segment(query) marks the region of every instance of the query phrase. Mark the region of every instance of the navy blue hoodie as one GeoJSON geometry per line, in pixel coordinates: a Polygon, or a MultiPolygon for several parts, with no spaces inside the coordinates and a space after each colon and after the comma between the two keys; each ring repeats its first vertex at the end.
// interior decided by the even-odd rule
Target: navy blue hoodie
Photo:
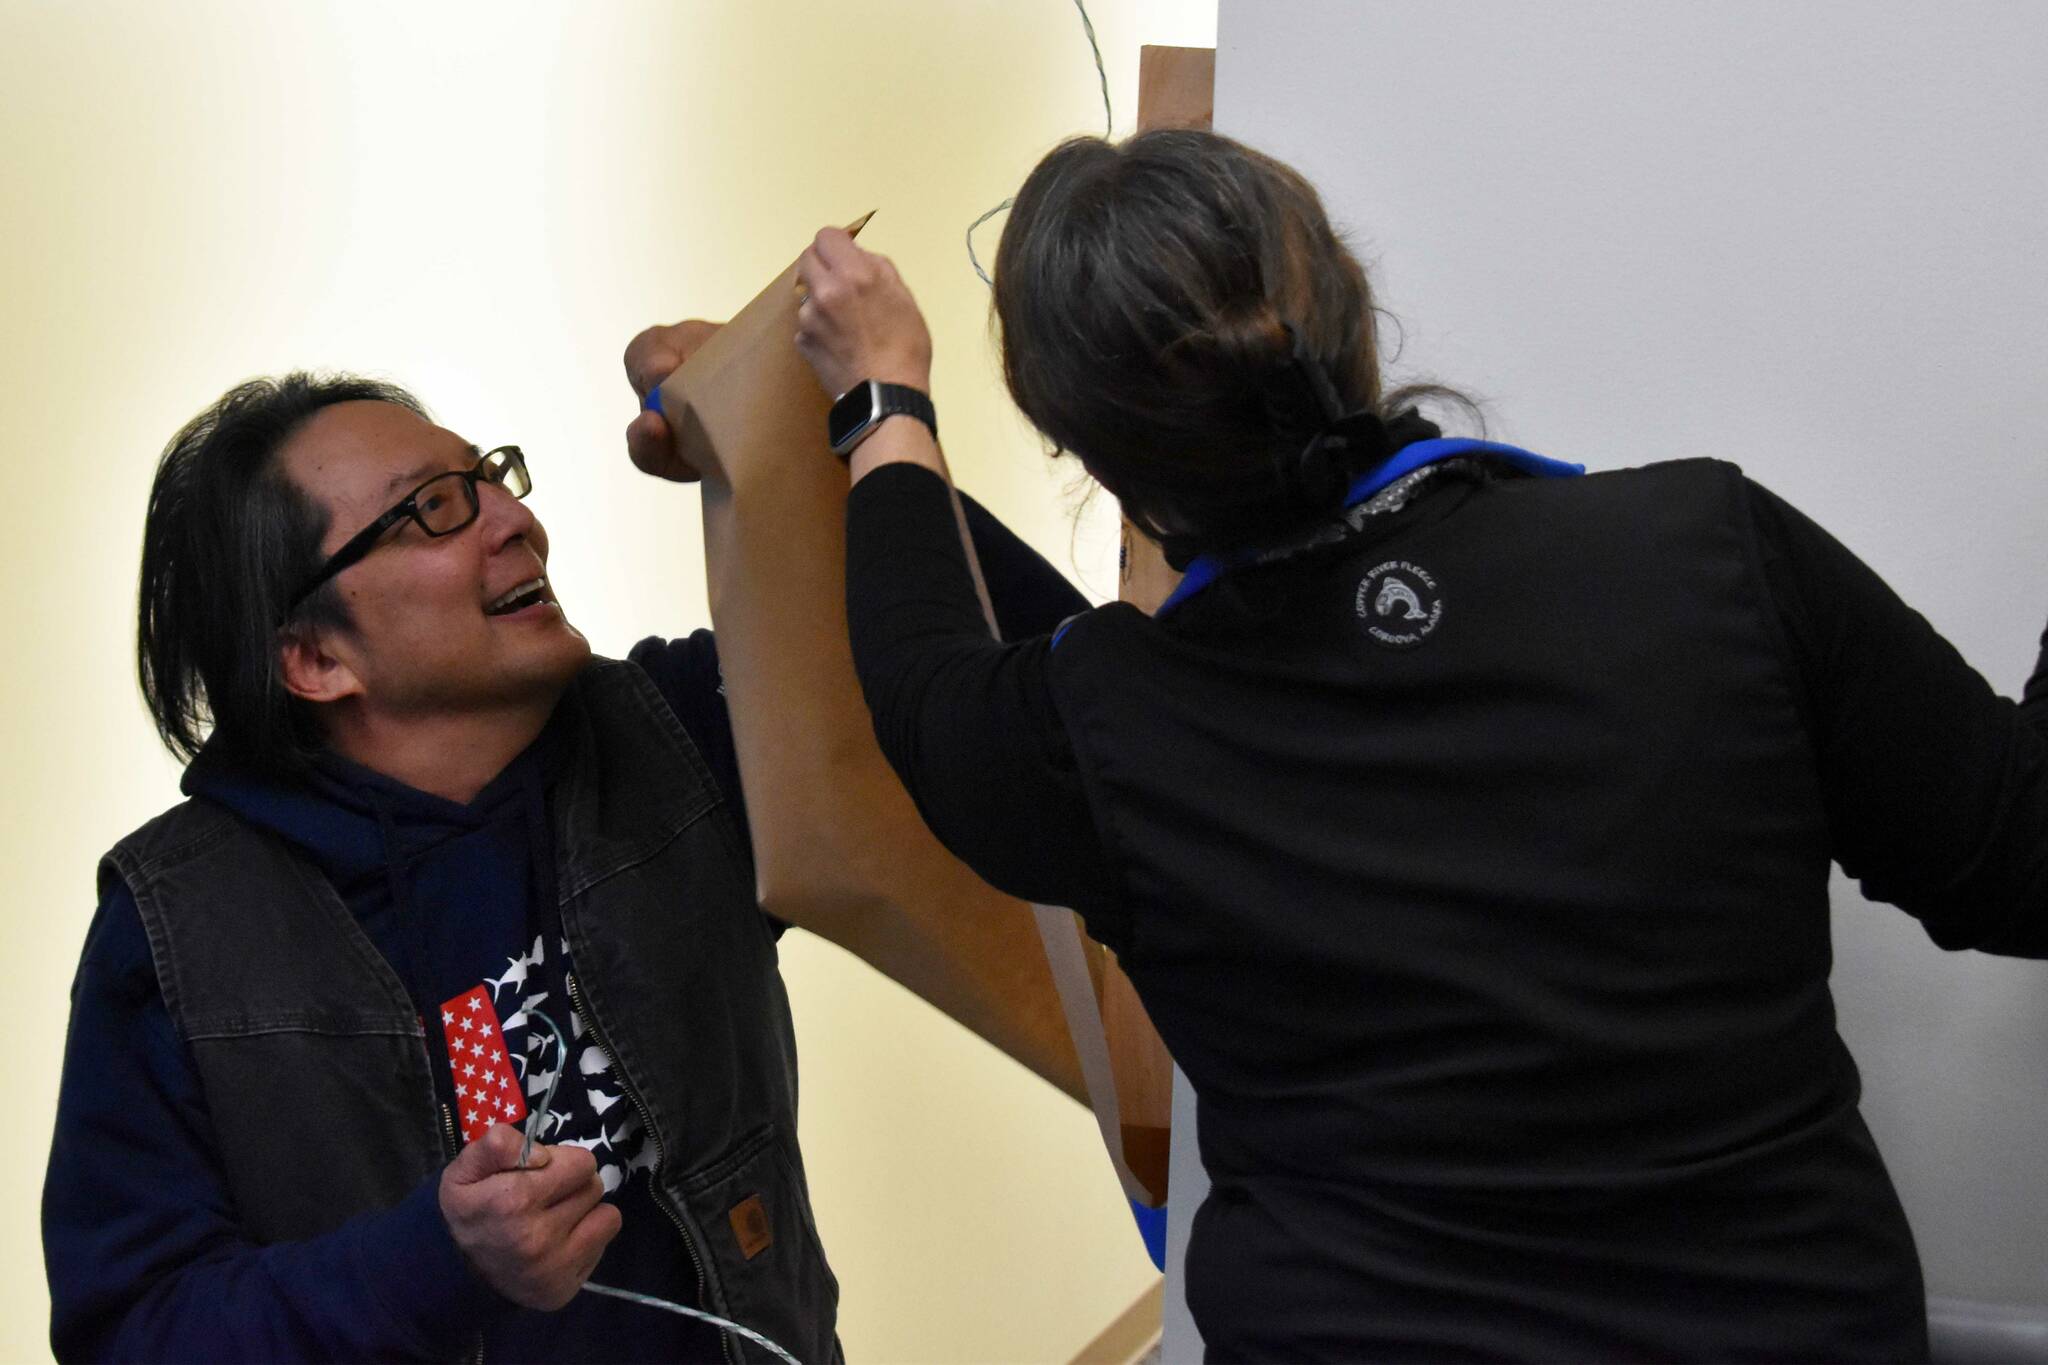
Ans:
{"type": "MultiPolygon", "coordinates": [[[[168,1016],[133,898],[117,884],[94,920],[80,967],[44,1206],[54,1349],[61,1359],[454,1358],[483,1334],[486,1358],[567,1360],[718,1359],[713,1330],[672,1314],[584,1294],[556,1314],[519,1310],[481,1284],[455,1246],[438,1207],[438,1178],[427,1180],[395,1208],[356,1219],[325,1237],[261,1248],[241,1238],[218,1163],[197,1073],[168,1016]]],[[[551,898],[533,891],[554,884],[544,801],[561,742],[554,724],[467,805],[447,801],[329,755],[296,784],[249,773],[206,751],[188,767],[182,790],[217,802],[284,839],[325,875],[406,985],[425,1019],[438,1090],[453,1114],[463,1106],[437,1021],[442,1005],[482,985],[504,1023],[503,1042],[537,1086],[555,1069],[552,1037],[520,1017],[534,1005],[568,1033],[572,1060],[546,1140],[592,1146],[624,1219],[593,1280],[692,1303],[696,1276],[677,1230],[650,1198],[645,1137],[620,1161],[619,1130],[638,1125],[565,1001],[566,960],[551,898]]],[[[632,655],[651,673],[737,807],[738,780],[709,631],[678,641],[646,640],[632,655]]],[[[521,1098],[537,1107],[545,1087],[521,1098]]]]}

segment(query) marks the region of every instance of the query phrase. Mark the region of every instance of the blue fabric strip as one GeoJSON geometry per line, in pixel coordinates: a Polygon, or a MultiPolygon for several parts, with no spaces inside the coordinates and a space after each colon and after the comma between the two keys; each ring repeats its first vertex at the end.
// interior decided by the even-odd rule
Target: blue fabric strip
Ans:
{"type": "MultiPolygon", "coordinates": [[[[1410,443],[1377,468],[1357,477],[1346,490],[1345,509],[1358,505],[1397,480],[1429,464],[1461,456],[1482,455],[1497,459],[1527,474],[1542,477],[1565,477],[1583,475],[1584,465],[1551,459],[1510,445],[1468,438],[1438,438],[1410,443]]],[[[1235,567],[1256,558],[1256,548],[1227,553],[1198,556],[1189,566],[1179,585],[1154,615],[1161,619],[1235,567]]]]}
{"type": "Polygon", "coordinates": [[[1130,1205],[1146,1250],[1156,1269],[1165,1272],[1165,1264],[1168,1211],[1165,1207],[1151,1208],[1130,1199],[1130,1205]]]}
{"type": "Polygon", "coordinates": [[[643,410],[654,412],[666,416],[660,387],[658,385],[647,393],[642,403],[643,410]]]}

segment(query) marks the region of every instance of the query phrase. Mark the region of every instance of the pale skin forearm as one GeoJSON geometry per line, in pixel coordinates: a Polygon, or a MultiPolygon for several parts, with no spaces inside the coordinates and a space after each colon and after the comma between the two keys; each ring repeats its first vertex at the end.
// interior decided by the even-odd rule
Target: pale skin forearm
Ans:
{"type": "Polygon", "coordinates": [[[914,417],[898,414],[884,419],[853,452],[848,462],[852,485],[857,485],[868,473],[889,463],[907,463],[927,468],[951,482],[944,456],[928,428],[914,417]]]}

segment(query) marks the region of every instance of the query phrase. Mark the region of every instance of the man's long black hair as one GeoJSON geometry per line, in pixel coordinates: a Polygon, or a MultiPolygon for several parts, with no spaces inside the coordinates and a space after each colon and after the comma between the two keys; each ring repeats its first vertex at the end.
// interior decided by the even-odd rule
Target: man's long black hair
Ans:
{"type": "Polygon", "coordinates": [[[335,584],[325,584],[285,619],[290,594],[317,569],[329,518],[324,507],[285,475],[277,457],[287,441],[314,413],[339,402],[389,402],[426,416],[419,401],[396,385],[356,376],[295,373],[238,384],[189,422],[167,445],[157,466],[144,523],[136,656],[143,695],[159,734],[171,752],[188,761],[207,743],[256,768],[283,773],[299,770],[321,741],[314,718],[283,686],[279,658],[280,630],[323,626],[348,629],[349,619],[335,584]]]}

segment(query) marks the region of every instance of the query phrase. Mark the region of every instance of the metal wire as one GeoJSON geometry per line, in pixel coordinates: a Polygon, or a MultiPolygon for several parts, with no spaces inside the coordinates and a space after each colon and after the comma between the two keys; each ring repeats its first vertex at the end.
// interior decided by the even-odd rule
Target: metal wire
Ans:
{"type": "Polygon", "coordinates": [[[1104,138],[1110,138],[1113,130],[1113,119],[1105,69],[1094,27],[1083,0],[1075,0],[1098,74],[1105,114],[1105,125],[1104,138]]]}
{"type": "Polygon", "coordinates": [[[706,1322],[751,1341],[765,1348],[789,1365],[802,1365],[797,1359],[769,1338],[724,1318],[652,1296],[586,1281],[584,1291],[640,1304],[706,1322]]]}
{"type": "MultiPolygon", "coordinates": [[[[653,1296],[585,1281],[582,1291],[636,1303],[702,1321],[761,1345],[789,1365],[802,1365],[797,1359],[774,1341],[742,1325],[720,1316],[653,1296]]],[[[529,1006],[525,1012],[546,1026],[556,1045],[556,1066],[539,1107],[529,1112],[519,1164],[522,1169],[526,1167],[542,1116],[551,1110],[552,1102],[568,1064],[568,1045],[559,1028],[546,1013],[529,1006]]]]}
{"type": "Polygon", "coordinates": [[[992,278],[981,265],[976,254],[974,244],[974,232],[990,219],[1013,206],[1015,198],[1007,198],[979,216],[966,230],[966,241],[969,258],[974,271],[984,284],[992,287],[992,278]]]}
{"type": "Polygon", "coordinates": [[[549,1112],[567,1062],[567,1047],[561,1031],[544,1012],[529,1006],[525,1013],[543,1022],[553,1036],[557,1047],[557,1065],[540,1105],[529,1113],[524,1132],[519,1165],[523,1170],[527,1165],[536,1134],[545,1114],[549,1112]]]}
{"type": "MultiPolygon", "coordinates": [[[[1113,134],[1114,120],[1105,68],[1095,30],[1083,0],[1074,0],[1090,47],[1101,91],[1105,120],[1104,138],[1109,138],[1113,134]]],[[[979,216],[966,230],[965,237],[967,251],[972,268],[984,284],[992,287],[992,278],[983,267],[975,250],[974,233],[991,218],[1013,206],[1015,198],[1007,198],[979,216]]]]}

